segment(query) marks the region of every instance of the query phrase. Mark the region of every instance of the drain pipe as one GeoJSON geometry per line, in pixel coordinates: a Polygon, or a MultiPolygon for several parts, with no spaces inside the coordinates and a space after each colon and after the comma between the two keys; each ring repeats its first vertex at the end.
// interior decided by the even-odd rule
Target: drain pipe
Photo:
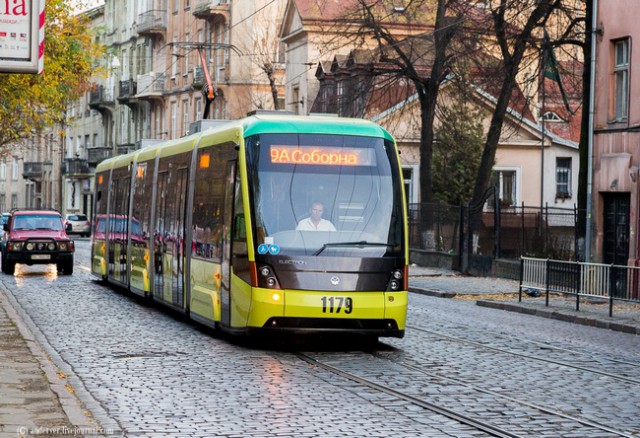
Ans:
{"type": "Polygon", "coordinates": [[[591,262],[592,208],[592,189],[593,167],[594,120],[595,104],[595,87],[596,65],[596,48],[597,32],[598,0],[592,0],[591,46],[591,58],[590,65],[591,71],[589,89],[590,89],[589,106],[588,141],[587,187],[586,223],[585,246],[585,262],[591,262]]]}

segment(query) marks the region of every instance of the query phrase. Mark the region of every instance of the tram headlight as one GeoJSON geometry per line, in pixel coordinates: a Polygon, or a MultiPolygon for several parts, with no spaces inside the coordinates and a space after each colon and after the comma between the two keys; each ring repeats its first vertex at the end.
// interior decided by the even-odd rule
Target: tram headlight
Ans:
{"type": "Polygon", "coordinates": [[[272,288],[278,287],[278,283],[276,278],[271,267],[267,265],[264,265],[260,267],[259,266],[258,270],[266,286],[272,288]]]}
{"type": "Polygon", "coordinates": [[[406,271],[399,269],[394,269],[391,274],[387,288],[388,291],[398,291],[403,289],[407,287],[406,282],[406,271]]]}
{"type": "Polygon", "coordinates": [[[34,244],[30,242],[28,243],[27,243],[25,247],[26,247],[26,250],[31,251],[34,249],[34,244]]]}
{"type": "Polygon", "coordinates": [[[47,244],[47,249],[50,251],[54,251],[56,247],[55,244],[56,243],[51,242],[47,244]]]}

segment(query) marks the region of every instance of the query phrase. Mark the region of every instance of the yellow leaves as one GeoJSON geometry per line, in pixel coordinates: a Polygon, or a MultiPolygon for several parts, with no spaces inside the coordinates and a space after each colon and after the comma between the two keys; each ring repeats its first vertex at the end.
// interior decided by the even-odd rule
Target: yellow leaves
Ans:
{"type": "Polygon", "coordinates": [[[79,98],[89,87],[91,77],[96,71],[97,60],[102,56],[103,47],[95,42],[93,31],[87,25],[87,20],[85,16],[74,15],[73,10],[66,0],[48,0],[45,5],[46,10],[44,64],[44,72],[40,75],[8,74],[0,74],[0,117],[2,128],[0,132],[0,148],[19,138],[26,138],[32,131],[45,129],[62,118],[68,105],[79,98]]]}

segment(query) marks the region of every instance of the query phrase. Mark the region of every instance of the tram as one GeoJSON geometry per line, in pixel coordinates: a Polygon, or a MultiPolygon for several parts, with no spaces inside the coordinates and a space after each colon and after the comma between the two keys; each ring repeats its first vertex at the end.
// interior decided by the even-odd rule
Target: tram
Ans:
{"type": "Polygon", "coordinates": [[[351,333],[373,337],[383,336],[404,337],[407,308],[408,244],[404,186],[397,148],[392,136],[381,127],[369,121],[328,116],[304,116],[256,113],[240,120],[230,121],[182,138],[150,146],[102,161],[96,168],[91,250],[93,275],[183,313],[195,321],[234,334],[307,334],[319,332],[351,333]]]}

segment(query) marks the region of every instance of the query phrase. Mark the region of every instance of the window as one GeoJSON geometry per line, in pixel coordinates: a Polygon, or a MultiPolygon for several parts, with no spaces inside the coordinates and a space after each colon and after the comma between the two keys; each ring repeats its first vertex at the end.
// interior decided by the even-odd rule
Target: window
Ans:
{"type": "Polygon", "coordinates": [[[202,100],[200,99],[196,99],[195,102],[195,116],[194,120],[196,121],[201,120],[202,114],[202,100]]]}
{"type": "Polygon", "coordinates": [[[558,157],[556,160],[556,198],[566,199],[571,197],[571,158],[562,158],[558,157]]]}
{"type": "Polygon", "coordinates": [[[545,122],[563,122],[563,119],[556,113],[552,111],[545,112],[543,117],[545,122]]]}
{"type": "Polygon", "coordinates": [[[171,130],[170,135],[171,139],[173,139],[177,138],[177,102],[172,102],[171,105],[171,130]]]}
{"type": "MultiPolygon", "coordinates": [[[[183,69],[183,75],[188,75],[190,67],[190,51],[187,50],[184,55],[183,58],[184,62],[183,69]]],[[[190,33],[186,33],[185,38],[186,42],[190,44],[191,40],[190,33]]]]}
{"type": "Polygon", "coordinates": [[[16,158],[13,158],[12,163],[12,180],[17,181],[18,179],[19,174],[18,161],[16,158]]]}
{"type": "Polygon", "coordinates": [[[629,39],[621,40],[615,42],[614,55],[614,117],[616,121],[626,120],[628,115],[629,74],[629,39]]]}
{"type": "MultiPolygon", "coordinates": [[[[179,57],[177,45],[177,38],[174,37],[172,47],[172,57],[171,74],[171,78],[175,80],[177,74],[179,57]]],[[[177,1],[176,4],[177,6],[177,1]]]]}
{"type": "MultiPolygon", "coordinates": [[[[506,169],[493,169],[492,184],[494,188],[493,194],[497,195],[501,206],[503,207],[516,206],[518,202],[517,195],[517,174],[516,170],[506,169]]],[[[488,198],[488,208],[495,208],[495,199],[493,195],[488,198]]]]}
{"type": "Polygon", "coordinates": [[[2,158],[2,160],[0,163],[0,180],[6,180],[6,172],[7,168],[6,163],[6,158],[2,158]]]}
{"type": "Polygon", "coordinates": [[[418,203],[418,189],[417,189],[419,169],[417,165],[412,166],[403,166],[402,169],[403,180],[404,182],[405,194],[407,203],[418,203]]]}
{"type": "Polygon", "coordinates": [[[294,87],[292,91],[292,100],[291,105],[293,106],[292,109],[295,114],[299,114],[299,89],[298,87],[294,87]]]}
{"type": "Polygon", "coordinates": [[[183,124],[183,135],[188,135],[189,133],[189,122],[188,105],[188,101],[184,100],[182,104],[183,124]]]}

